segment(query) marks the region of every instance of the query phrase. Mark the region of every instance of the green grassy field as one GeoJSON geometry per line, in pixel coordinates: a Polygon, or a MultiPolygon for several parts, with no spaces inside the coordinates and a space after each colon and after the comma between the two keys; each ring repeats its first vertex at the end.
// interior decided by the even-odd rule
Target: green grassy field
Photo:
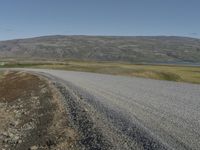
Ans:
{"type": "Polygon", "coordinates": [[[25,62],[10,62],[6,63],[0,67],[19,67],[24,68],[22,67],[40,68],[44,68],[57,69],[66,70],[81,71],[98,73],[109,74],[117,75],[132,76],[148,78],[163,80],[182,82],[196,83],[200,84],[200,67],[183,66],[171,65],[140,65],[134,64],[116,63],[104,62],[82,61],[70,61],[56,62],[50,61],[40,62],[29,62],[23,61],[25,62]]]}

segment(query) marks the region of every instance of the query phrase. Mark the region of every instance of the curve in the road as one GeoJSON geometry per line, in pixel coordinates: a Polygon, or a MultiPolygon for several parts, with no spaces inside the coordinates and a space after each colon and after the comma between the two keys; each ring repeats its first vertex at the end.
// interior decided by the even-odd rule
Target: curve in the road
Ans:
{"type": "MultiPolygon", "coordinates": [[[[82,121],[76,119],[76,117],[83,118],[87,118],[86,125],[90,124],[90,129],[82,129],[82,134],[86,137],[91,138],[88,134],[83,132],[90,130],[94,140],[96,135],[100,136],[96,140],[96,148],[103,149],[102,147],[113,149],[192,149],[196,150],[200,149],[200,97],[200,85],[192,84],[163,81],[139,78],[115,76],[90,73],[67,71],[50,70],[30,69],[26,69],[29,71],[34,71],[50,78],[60,84],[61,87],[65,88],[65,92],[63,94],[68,91],[72,95],[74,95],[76,100],[72,104],[72,100],[67,104],[72,110],[70,111],[75,113],[71,116],[75,122],[76,126],[80,126],[82,121]],[[74,108],[76,106],[79,108],[74,108]]],[[[87,148],[92,147],[92,143],[91,145],[86,145],[87,148]]]]}

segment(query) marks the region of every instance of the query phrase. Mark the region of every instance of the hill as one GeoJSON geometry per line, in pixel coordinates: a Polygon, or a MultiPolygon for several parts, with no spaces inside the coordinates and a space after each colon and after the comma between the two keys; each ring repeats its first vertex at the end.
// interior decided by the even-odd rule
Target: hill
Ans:
{"type": "Polygon", "coordinates": [[[21,39],[5,41],[0,41],[0,58],[11,58],[44,59],[75,59],[84,60],[107,61],[117,61],[137,63],[200,63],[200,39],[190,38],[185,37],[165,36],[141,36],[129,37],[107,36],[64,36],[56,35],[54,36],[48,36],[25,39],[21,39]]]}

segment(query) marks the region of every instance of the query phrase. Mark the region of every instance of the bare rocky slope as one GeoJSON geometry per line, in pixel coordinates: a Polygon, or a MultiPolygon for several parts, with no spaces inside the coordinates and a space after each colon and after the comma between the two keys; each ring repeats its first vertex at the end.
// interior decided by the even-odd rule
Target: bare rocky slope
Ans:
{"type": "Polygon", "coordinates": [[[54,36],[48,36],[25,39],[12,40],[0,42],[0,58],[27,58],[66,59],[96,60],[99,61],[119,61],[141,63],[200,63],[200,39],[189,38],[185,37],[165,36],[139,36],[135,37],[99,36],[62,36],[56,35],[54,36]]]}

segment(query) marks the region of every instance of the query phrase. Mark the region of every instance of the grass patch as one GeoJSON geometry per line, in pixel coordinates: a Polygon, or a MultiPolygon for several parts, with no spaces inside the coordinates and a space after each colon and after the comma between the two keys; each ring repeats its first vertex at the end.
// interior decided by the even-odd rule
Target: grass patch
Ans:
{"type": "Polygon", "coordinates": [[[0,71],[0,81],[4,76],[4,72],[2,71],[0,71]]]}
{"type": "Polygon", "coordinates": [[[74,61],[67,60],[69,61],[57,62],[46,62],[48,61],[42,62],[23,62],[7,63],[3,66],[0,67],[8,68],[6,67],[13,68],[17,67],[22,68],[24,67],[39,68],[60,69],[61,70],[82,71],[87,72],[99,73],[116,75],[133,76],[147,78],[162,80],[164,80],[182,82],[196,83],[200,84],[200,67],[183,66],[169,65],[139,65],[135,64],[115,63],[106,62],[86,61],[74,61]]]}

